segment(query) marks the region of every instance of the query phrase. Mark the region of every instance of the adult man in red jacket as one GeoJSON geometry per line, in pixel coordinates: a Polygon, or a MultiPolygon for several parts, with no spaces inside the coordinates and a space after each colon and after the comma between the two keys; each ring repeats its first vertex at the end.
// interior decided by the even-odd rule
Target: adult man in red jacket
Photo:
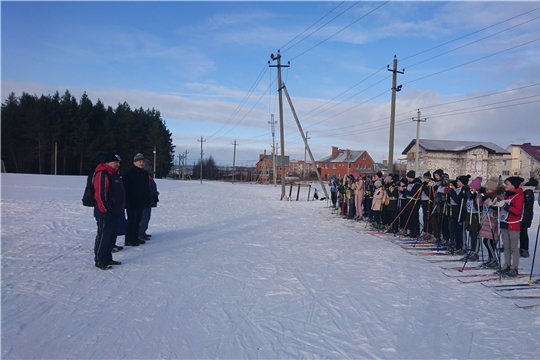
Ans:
{"type": "Polygon", "coordinates": [[[520,187],[524,180],[523,178],[514,176],[506,179],[504,183],[505,189],[504,200],[499,201],[496,206],[500,208],[500,223],[501,235],[503,243],[505,264],[501,271],[505,277],[516,277],[518,274],[518,269],[520,257],[519,246],[519,242],[524,205],[524,196],[523,191],[520,187]]]}
{"type": "Polygon", "coordinates": [[[125,195],[122,180],[119,174],[120,158],[118,155],[112,152],[108,152],[104,157],[102,162],[96,167],[93,182],[95,203],[94,210],[94,214],[97,224],[97,235],[95,241],[94,251],[95,255],[95,266],[103,270],[111,269],[111,265],[120,265],[120,262],[112,260],[112,249],[115,245],[118,229],[118,217],[123,216],[125,195]]]}

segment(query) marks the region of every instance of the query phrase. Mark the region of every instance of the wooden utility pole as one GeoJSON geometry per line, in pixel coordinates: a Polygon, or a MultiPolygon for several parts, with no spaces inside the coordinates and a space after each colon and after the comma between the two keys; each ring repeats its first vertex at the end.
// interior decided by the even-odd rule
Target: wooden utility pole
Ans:
{"type": "Polygon", "coordinates": [[[207,141],[202,139],[204,138],[201,135],[201,140],[197,140],[200,142],[201,142],[201,146],[200,161],[200,182],[202,185],[203,171],[203,142],[205,142],[207,141]]]}
{"type": "Polygon", "coordinates": [[[420,109],[418,109],[417,114],[417,119],[413,118],[412,119],[413,121],[417,121],[417,125],[416,140],[415,144],[416,148],[415,161],[415,172],[417,177],[419,176],[418,172],[419,168],[419,140],[420,126],[420,122],[424,122],[428,120],[426,118],[422,120],[420,117],[421,117],[421,113],[420,109]]]}
{"type": "Polygon", "coordinates": [[[235,158],[236,150],[236,146],[239,145],[235,140],[233,144],[234,145],[233,162],[233,168],[232,173],[233,171],[232,178],[232,184],[234,184],[235,176],[235,158]]]}
{"type": "Polygon", "coordinates": [[[388,166],[388,172],[393,174],[393,163],[394,141],[395,117],[396,97],[396,93],[402,90],[402,85],[397,86],[397,73],[404,74],[405,68],[401,71],[397,71],[398,61],[396,55],[394,55],[393,68],[389,70],[389,64],[387,67],[389,71],[393,72],[392,83],[391,113],[390,118],[390,130],[389,143],[388,166]]]}
{"type": "Polygon", "coordinates": [[[268,65],[271,67],[277,67],[278,85],[279,114],[280,118],[280,132],[281,154],[281,200],[286,199],[285,186],[285,157],[284,134],[283,107],[282,92],[283,86],[281,78],[281,67],[289,67],[290,63],[286,65],[281,65],[281,57],[279,49],[277,56],[271,55],[271,60],[277,60],[277,65],[268,65]]]}

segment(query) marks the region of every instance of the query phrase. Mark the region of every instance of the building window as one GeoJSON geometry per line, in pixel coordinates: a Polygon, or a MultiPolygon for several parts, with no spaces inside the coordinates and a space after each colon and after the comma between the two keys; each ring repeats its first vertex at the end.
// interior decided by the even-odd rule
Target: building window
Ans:
{"type": "Polygon", "coordinates": [[[503,160],[503,166],[507,166],[507,161],[505,160],[503,160]]]}
{"type": "Polygon", "coordinates": [[[509,171],[507,170],[503,170],[502,173],[503,176],[508,176],[509,175],[509,171]]]}
{"type": "Polygon", "coordinates": [[[332,166],[333,169],[336,169],[336,165],[335,162],[332,166]]]}
{"type": "Polygon", "coordinates": [[[522,160],[520,160],[519,165],[520,170],[522,167],[522,160]]]}

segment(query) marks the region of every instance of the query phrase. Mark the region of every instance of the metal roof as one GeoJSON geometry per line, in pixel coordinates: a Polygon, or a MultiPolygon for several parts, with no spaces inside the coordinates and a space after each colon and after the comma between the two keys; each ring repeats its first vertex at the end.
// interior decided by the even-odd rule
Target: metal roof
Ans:
{"type": "Polygon", "coordinates": [[[536,146],[531,144],[532,143],[523,143],[525,144],[518,145],[512,144],[512,146],[517,146],[519,147],[530,156],[533,157],[536,162],[540,163],[540,146],[536,146]]]}
{"type": "MultiPolygon", "coordinates": [[[[439,140],[419,139],[419,146],[424,150],[428,152],[465,152],[478,147],[482,147],[486,149],[491,153],[506,155],[511,154],[508,151],[491,142],[465,141],[443,140],[439,140]]],[[[416,141],[414,138],[404,150],[401,154],[406,155],[411,148],[416,145],[416,141]]]]}
{"type": "Polygon", "coordinates": [[[339,149],[338,152],[337,156],[333,159],[331,155],[317,161],[318,162],[330,162],[328,163],[334,162],[338,162],[342,163],[347,162],[354,162],[358,160],[366,151],[364,150],[350,150],[350,154],[348,158],[347,155],[347,150],[339,149]]]}

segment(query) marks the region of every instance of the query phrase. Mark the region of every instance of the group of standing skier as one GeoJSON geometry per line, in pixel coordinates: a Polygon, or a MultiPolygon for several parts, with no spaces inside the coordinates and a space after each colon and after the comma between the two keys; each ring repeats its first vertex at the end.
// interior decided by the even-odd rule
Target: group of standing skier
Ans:
{"type": "Polygon", "coordinates": [[[482,266],[489,268],[498,268],[505,277],[516,277],[518,273],[519,258],[529,256],[529,243],[528,230],[532,223],[534,203],[534,190],[538,185],[538,181],[532,177],[527,183],[522,177],[512,176],[502,181],[500,177],[492,177],[482,185],[482,177],[478,176],[471,181],[471,175],[462,175],[452,180],[441,168],[432,173],[426,171],[421,178],[417,177],[415,171],[409,171],[404,178],[390,174],[386,176],[379,172],[372,177],[357,177],[350,175],[342,179],[332,176],[330,183],[332,198],[332,207],[337,210],[337,214],[347,219],[368,221],[373,229],[401,235],[412,238],[421,238],[436,243],[438,247],[446,247],[451,254],[464,255],[462,261],[477,261],[482,243],[487,250],[488,259],[482,266]],[[500,266],[496,252],[500,240],[500,248],[504,253],[504,266],[500,266]]]}

